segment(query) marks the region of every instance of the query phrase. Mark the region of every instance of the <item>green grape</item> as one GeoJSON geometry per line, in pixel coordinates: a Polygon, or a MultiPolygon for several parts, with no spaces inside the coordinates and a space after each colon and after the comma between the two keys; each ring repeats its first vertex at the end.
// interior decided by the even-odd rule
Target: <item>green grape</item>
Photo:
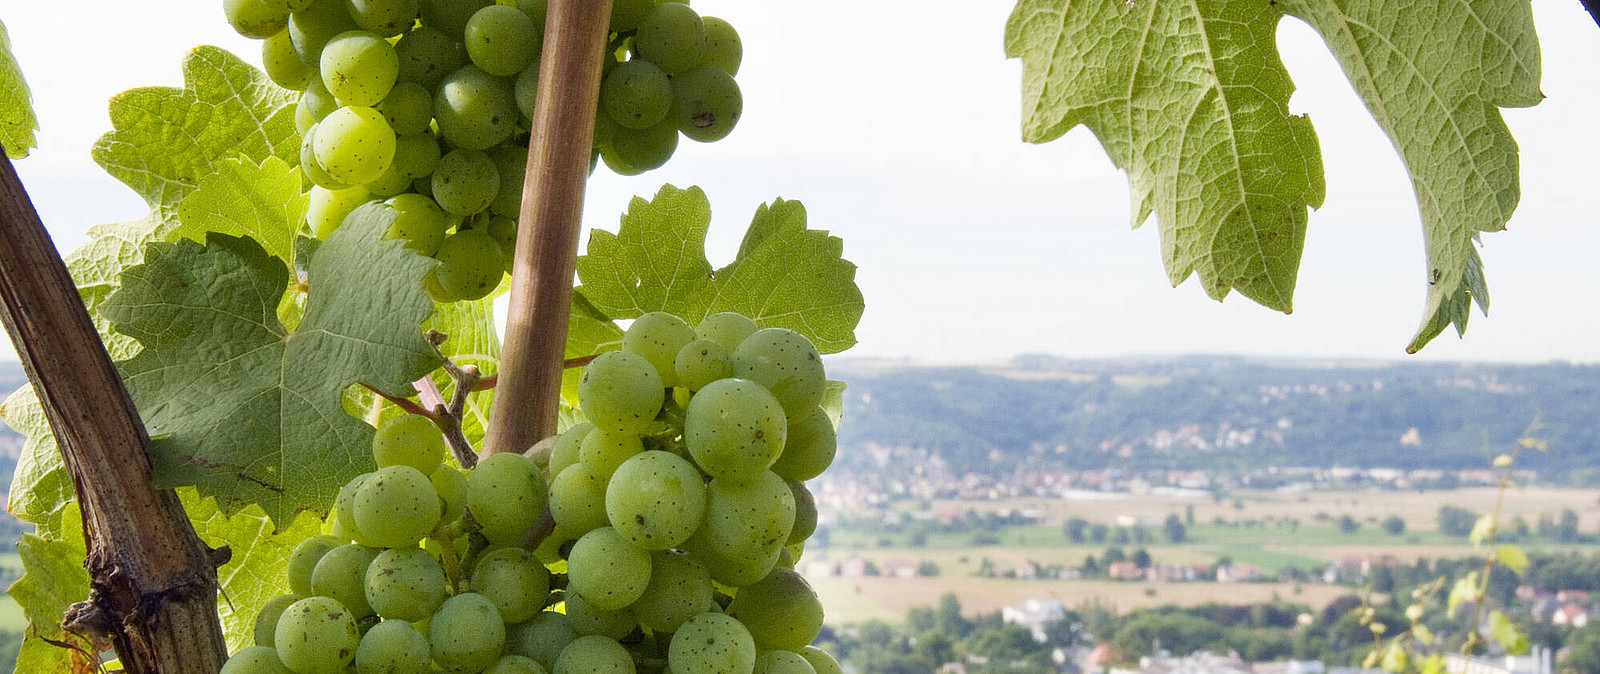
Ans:
{"type": "Polygon", "coordinates": [[[548,2],[547,0],[518,0],[517,5],[525,14],[527,14],[542,31],[546,21],[548,2]]]}
{"type": "MultiPolygon", "coordinates": [[[[372,450],[376,465],[380,468],[399,465],[411,466],[425,475],[432,473],[442,463],[446,448],[445,440],[432,421],[420,415],[407,414],[392,419],[380,426],[374,434],[372,450]]],[[[396,228],[392,225],[388,234],[395,237],[396,228]]]]}
{"type": "Polygon", "coordinates": [[[818,521],[818,515],[814,497],[801,481],[786,481],[794,498],[796,506],[796,512],[793,526],[786,542],[790,544],[803,544],[815,531],[818,521]]]}
{"type": "Polygon", "coordinates": [[[449,466],[441,466],[430,475],[430,480],[443,505],[443,514],[440,520],[442,524],[456,521],[465,513],[468,478],[461,471],[449,466]]]}
{"type": "Polygon", "coordinates": [[[599,101],[602,111],[621,126],[631,129],[643,129],[655,125],[665,118],[671,106],[673,95],[672,83],[667,74],[654,64],[642,59],[634,59],[619,65],[606,75],[601,88],[599,101]]]}
{"type": "Polygon", "coordinates": [[[365,536],[355,529],[353,522],[353,515],[355,495],[360,486],[372,473],[367,473],[356,477],[341,487],[336,499],[336,508],[337,516],[335,520],[332,533],[343,541],[353,541],[364,544],[367,542],[365,536]]]}
{"type": "Polygon", "coordinates": [[[628,609],[614,610],[604,610],[592,605],[586,598],[575,592],[568,591],[565,596],[565,610],[573,628],[579,636],[599,635],[614,639],[624,638],[634,629],[636,622],[628,609]]]}
{"type": "Polygon", "coordinates": [[[606,489],[605,506],[609,520],[616,532],[637,547],[648,550],[661,550],[677,546],[688,540],[701,523],[706,509],[706,490],[699,471],[688,461],[672,453],[663,451],[648,451],[628,459],[617,468],[606,489]]]}
{"type": "Polygon", "coordinates": [[[710,316],[700,322],[695,329],[699,338],[712,340],[720,344],[731,354],[746,339],[760,329],[756,323],[743,315],[732,312],[721,312],[710,316]]]}
{"type": "Polygon", "coordinates": [[[284,666],[277,653],[273,648],[258,645],[245,648],[234,654],[225,662],[218,674],[295,674],[284,666]]]}
{"type": "Polygon", "coordinates": [[[461,216],[470,216],[482,211],[493,201],[499,190],[500,179],[494,161],[486,154],[478,150],[458,149],[442,156],[432,176],[432,196],[446,212],[461,216]]]}
{"type": "Polygon", "coordinates": [[[472,14],[464,29],[464,42],[469,57],[474,64],[489,74],[505,77],[515,76],[532,62],[539,54],[542,43],[542,26],[536,25],[532,19],[518,8],[504,5],[490,5],[472,14]]]}
{"type": "Polygon", "coordinates": [[[593,470],[580,462],[563,469],[550,484],[549,505],[553,519],[564,530],[575,535],[581,535],[609,523],[604,505],[607,481],[595,474],[593,470]]]}
{"type": "Polygon", "coordinates": [[[517,453],[498,453],[490,456],[481,461],[469,476],[467,499],[468,509],[481,527],[482,533],[493,543],[505,545],[518,544],[527,530],[532,527],[545,508],[547,496],[546,485],[534,463],[517,453]]]}
{"type": "Polygon", "coordinates": [[[798,650],[812,642],[820,631],[823,621],[823,608],[815,592],[801,575],[789,569],[778,568],[758,583],[742,588],[727,609],[727,615],[737,619],[747,627],[757,646],[763,649],[798,650]]]}
{"type": "Polygon", "coordinates": [[[392,165],[406,177],[412,179],[428,179],[437,168],[439,162],[442,158],[440,146],[432,130],[417,134],[397,137],[396,154],[392,165]]]}
{"type": "Polygon", "coordinates": [[[499,658],[505,643],[505,627],[494,604],[482,595],[474,593],[463,593],[447,599],[428,623],[428,636],[434,662],[449,672],[480,672],[499,658]]]}
{"type": "Polygon", "coordinates": [[[714,476],[740,480],[748,480],[766,471],[780,455],[786,441],[787,423],[780,402],[761,385],[745,379],[729,378],[719,380],[705,386],[691,398],[685,413],[684,438],[689,451],[700,468],[714,476]]]}
{"type": "Polygon", "coordinates": [[[831,419],[822,407],[812,407],[810,412],[789,419],[786,442],[782,453],[770,469],[785,479],[803,481],[819,476],[830,466],[837,452],[836,432],[831,419]]]}
{"type": "Polygon", "coordinates": [[[707,34],[705,25],[697,12],[687,5],[674,2],[667,2],[656,6],[640,24],[634,40],[634,47],[640,57],[656,64],[669,75],[684,73],[702,62],[707,48],[707,34]]]}
{"type": "MultiPolygon", "coordinates": [[[[396,211],[395,219],[386,233],[385,238],[406,240],[405,247],[424,255],[431,256],[437,253],[444,240],[450,223],[449,218],[431,198],[418,194],[407,194],[396,195],[384,203],[396,211]]],[[[433,434],[439,435],[436,427],[433,434]]]]}
{"type": "MultiPolygon", "coordinates": [[[[365,574],[372,561],[382,552],[378,549],[353,543],[337,547],[329,551],[319,560],[312,573],[312,595],[334,599],[347,608],[353,619],[363,618],[374,613],[366,597],[365,588],[365,574]]],[[[281,631],[277,637],[281,645],[281,631]]]]}
{"type": "Polygon", "coordinates": [[[724,20],[716,17],[704,16],[702,20],[707,34],[707,46],[703,62],[720,68],[731,76],[736,76],[742,60],[742,43],[738,34],[731,24],[724,20]]]}
{"type": "Polygon", "coordinates": [[[519,548],[509,547],[494,550],[480,557],[473,569],[471,579],[472,588],[493,602],[499,610],[503,623],[519,623],[529,619],[542,610],[550,588],[550,577],[548,572],[529,551],[519,548]]]}
{"type": "Polygon", "coordinates": [[[596,429],[586,435],[580,445],[579,454],[580,462],[591,470],[599,478],[604,481],[609,481],[616,469],[625,461],[644,451],[640,436],[634,433],[596,429]]]}
{"type": "Polygon", "coordinates": [[[292,593],[307,596],[313,594],[311,578],[317,562],[329,551],[344,544],[346,542],[332,536],[318,535],[302,541],[291,554],[287,566],[287,580],[292,593]]]}
{"type": "Polygon", "coordinates": [[[288,26],[289,12],[283,3],[270,0],[223,0],[224,12],[231,26],[242,36],[253,39],[266,39],[284,30],[288,26]]]}
{"type": "Polygon", "coordinates": [[[658,0],[614,0],[611,13],[609,31],[616,33],[621,33],[635,30],[656,5],[658,0]]]}
{"type": "Polygon", "coordinates": [[[369,107],[344,107],[331,113],[317,126],[314,147],[316,162],[334,179],[346,184],[358,185],[372,180],[383,174],[393,160],[397,138],[380,113],[369,107]]]}
{"type": "Polygon", "coordinates": [[[301,147],[300,158],[300,167],[304,176],[314,185],[328,190],[335,191],[349,189],[353,186],[334,179],[320,164],[315,157],[315,139],[320,123],[311,125],[304,134],[301,147]]]}
{"type": "Polygon", "coordinates": [[[441,512],[441,504],[426,474],[409,465],[393,465],[381,468],[372,474],[356,492],[353,513],[355,526],[376,546],[394,548],[414,546],[435,527],[441,512]]]}
{"type": "Polygon", "coordinates": [[[796,509],[793,494],[783,480],[769,471],[763,471],[758,478],[745,482],[732,482],[716,477],[709,484],[706,521],[703,525],[705,538],[717,552],[732,559],[750,562],[764,559],[786,542],[793,528],[796,509]]]}
{"type": "Polygon", "coordinates": [[[435,256],[441,264],[435,269],[437,281],[443,289],[458,300],[474,300],[487,296],[499,286],[505,271],[498,244],[485,232],[478,230],[463,230],[447,236],[435,256]]]}
{"type": "Polygon", "coordinates": [[[688,555],[669,551],[659,551],[652,554],[652,567],[650,581],[645,591],[631,606],[631,611],[640,624],[656,633],[669,634],[677,631],[683,623],[693,617],[710,609],[713,604],[713,588],[711,576],[706,567],[688,555]]]}
{"type": "Polygon", "coordinates": [[[711,142],[722,139],[732,131],[742,114],[742,93],[734,78],[719,67],[707,64],[677,76],[673,80],[674,96],[671,109],[666,120],[685,136],[699,142],[711,142]]]}
{"type": "Polygon", "coordinates": [[[363,636],[355,654],[354,661],[356,674],[425,674],[430,671],[430,651],[428,639],[409,623],[401,620],[386,620],[374,626],[363,636]]]}
{"type": "Polygon", "coordinates": [[[615,351],[602,354],[585,368],[580,380],[578,391],[581,407],[587,419],[598,428],[622,432],[643,432],[650,428],[665,399],[665,389],[657,370],[648,360],[634,354],[615,351]]]}
{"type": "Polygon", "coordinates": [[[292,13],[287,24],[292,46],[305,64],[320,65],[322,51],[329,41],[339,34],[359,28],[346,9],[344,0],[316,0],[305,9],[292,13]]]}
{"type": "Polygon", "coordinates": [[[580,460],[579,448],[584,437],[595,428],[593,424],[588,422],[582,422],[571,427],[560,435],[551,452],[548,468],[548,475],[557,476],[567,467],[576,463],[580,460]]]}
{"type": "Polygon", "coordinates": [[[447,579],[440,565],[428,552],[416,547],[388,549],[377,555],[367,568],[364,577],[365,596],[375,612],[386,619],[413,622],[427,619],[441,606],[450,593],[447,579]]]}
{"type": "Polygon", "coordinates": [[[405,34],[395,45],[399,63],[398,81],[415,83],[432,92],[446,75],[456,71],[469,62],[463,45],[442,31],[428,26],[419,26],[405,34]]]}
{"type": "Polygon", "coordinates": [[[535,660],[547,668],[553,667],[554,662],[564,648],[578,637],[567,615],[552,611],[541,611],[529,620],[508,628],[508,652],[535,660]]]}
{"type": "Polygon", "coordinates": [[[797,652],[812,665],[817,674],[843,674],[842,668],[832,656],[822,649],[807,645],[797,652]]]}
{"type": "Polygon", "coordinates": [[[302,136],[302,140],[313,129],[317,122],[309,109],[298,104],[295,109],[295,115],[294,119],[296,132],[302,136]]]}
{"type": "Polygon", "coordinates": [[[504,655],[489,668],[485,670],[483,674],[547,674],[545,668],[539,663],[527,657],[516,655],[504,655]]]}
{"type": "Polygon", "coordinates": [[[304,90],[313,79],[318,79],[316,69],[303,62],[293,50],[287,31],[281,31],[266,39],[262,44],[262,59],[265,71],[276,84],[289,90],[304,90]]]}
{"type": "Polygon", "coordinates": [[[617,126],[601,146],[601,157],[607,167],[620,175],[636,175],[662,166],[671,158],[678,146],[678,128],[670,117],[653,126],[640,130],[629,129],[617,126]]]}
{"type": "Polygon", "coordinates": [[[524,183],[529,152],[524,145],[508,145],[490,150],[489,155],[495,164],[500,181],[500,187],[495,198],[489,205],[489,211],[515,219],[520,214],[524,183]]]}
{"type": "Polygon", "coordinates": [[[454,40],[460,41],[470,18],[474,13],[482,8],[495,4],[494,0],[423,0],[421,15],[423,24],[441,30],[454,40]]]}
{"type": "Polygon", "coordinates": [[[327,90],[320,77],[313,77],[303,88],[298,105],[309,110],[315,120],[319,122],[340,107],[332,93],[327,90]]]}
{"type": "Polygon", "coordinates": [[[634,674],[636,670],[632,657],[622,645],[612,638],[596,635],[577,638],[564,649],[554,664],[552,674],[634,674]]]}
{"type": "Polygon", "coordinates": [[[270,647],[274,645],[275,630],[282,613],[287,607],[306,596],[297,594],[285,594],[274,598],[265,603],[260,610],[255,621],[253,629],[254,645],[270,647]]]}
{"type": "Polygon", "coordinates": [[[576,542],[568,556],[568,592],[580,594],[591,605],[602,610],[620,610],[628,606],[642,594],[649,582],[651,563],[649,552],[633,546],[612,527],[601,527],[585,534],[576,542]]]}
{"type": "Polygon", "coordinates": [[[353,20],[363,29],[384,37],[394,37],[411,28],[419,12],[420,6],[419,0],[346,0],[346,7],[353,20]]]}
{"type": "Polygon", "coordinates": [[[335,674],[343,671],[352,661],[360,640],[355,615],[336,599],[324,596],[315,596],[297,601],[285,610],[277,625],[274,639],[279,658],[288,669],[298,674],[335,674]]]}
{"type": "Polygon", "coordinates": [[[429,129],[433,112],[433,103],[432,96],[426,88],[415,82],[402,81],[393,85],[384,99],[376,105],[376,109],[381,113],[397,135],[401,137],[426,133],[429,129]]]}
{"type": "Polygon", "coordinates": [[[704,564],[715,582],[728,587],[743,587],[759,581],[770,573],[775,566],[781,554],[782,548],[777,546],[748,550],[740,557],[732,557],[718,553],[709,541],[710,537],[703,527],[684,547],[691,550],[696,559],[704,564]]]}
{"type": "Polygon", "coordinates": [[[770,390],[782,405],[786,415],[796,417],[812,412],[821,401],[827,384],[822,358],[808,338],[798,332],[782,328],[767,328],[752,334],[732,353],[735,376],[755,381],[770,390]]]}
{"type": "Polygon", "coordinates": [[[722,613],[704,612],[686,621],[672,637],[669,648],[669,665],[674,672],[693,672],[697,674],[742,674],[752,672],[756,658],[756,646],[749,631],[736,620],[722,613]]]}
{"type": "Polygon", "coordinates": [[[689,342],[695,339],[694,330],[680,318],[664,312],[651,312],[638,317],[625,332],[622,342],[622,351],[642,356],[655,367],[665,387],[677,385],[677,376],[674,363],[677,353],[689,342]]]}
{"type": "Polygon", "coordinates": [[[358,30],[341,33],[329,41],[321,53],[319,69],[324,84],[340,103],[347,106],[376,106],[386,98],[397,81],[399,62],[393,47],[381,37],[371,32],[358,30]]]}
{"type": "Polygon", "coordinates": [[[486,150],[507,140],[515,133],[520,118],[511,81],[491,75],[475,66],[468,65],[446,76],[436,93],[434,114],[441,134],[457,147],[475,150],[486,150]]]}
{"type": "Polygon", "coordinates": [[[706,339],[696,339],[682,346],[674,359],[674,371],[677,377],[677,384],[695,393],[715,381],[733,376],[730,353],[719,343],[706,339]]]}
{"type": "Polygon", "coordinates": [[[532,118],[536,109],[540,64],[540,60],[536,57],[533,62],[518,74],[514,83],[513,93],[519,112],[526,118],[532,118]]]}
{"type": "MultiPolygon", "coordinates": [[[[413,179],[403,174],[403,169],[392,162],[383,174],[362,186],[376,199],[384,199],[404,193],[411,187],[413,179]]],[[[399,146],[397,141],[397,156],[399,146]]]]}
{"type": "Polygon", "coordinates": [[[795,652],[778,650],[770,650],[760,654],[755,662],[754,674],[816,674],[815,670],[805,658],[795,652]]]}
{"type": "Polygon", "coordinates": [[[495,242],[499,248],[503,264],[507,274],[513,274],[518,224],[514,218],[502,215],[493,215],[488,217],[487,224],[484,229],[495,242]]]}
{"type": "Polygon", "coordinates": [[[358,186],[335,191],[326,189],[320,186],[314,186],[309,193],[306,215],[307,222],[316,236],[324,240],[336,230],[354,209],[370,200],[370,194],[365,187],[358,186]]]}

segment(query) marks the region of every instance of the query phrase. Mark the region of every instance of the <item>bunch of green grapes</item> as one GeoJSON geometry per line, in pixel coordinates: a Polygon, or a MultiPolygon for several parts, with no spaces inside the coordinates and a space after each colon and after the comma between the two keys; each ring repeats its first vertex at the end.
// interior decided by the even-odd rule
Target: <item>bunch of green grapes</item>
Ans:
{"type": "MultiPolygon", "coordinates": [[[[241,35],[263,40],[263,62],[270,77],[281,86],[302,91],[294,117],[302,139],[299,165],[312,186],[307,221],[316,236],[325,238],[357,205],[385,199],[400,215],[389,235],[441,263],[424,283],[438,302],[479,299],[494,291],[511,266],[527,158],[528,131],[536,100],[547,0],[238,0],[223,0],[228,20],[241,35]]],[[[593,155],[618,173],[632,175],[661,166],[675,151],[680,134],[703,143],[729,134],[742,111],[742,97],[733,77],[743,56],[739,36],[725,20],[700,16],[684,2],[661,0],[617,0],[612,13],[593,155]]]]}

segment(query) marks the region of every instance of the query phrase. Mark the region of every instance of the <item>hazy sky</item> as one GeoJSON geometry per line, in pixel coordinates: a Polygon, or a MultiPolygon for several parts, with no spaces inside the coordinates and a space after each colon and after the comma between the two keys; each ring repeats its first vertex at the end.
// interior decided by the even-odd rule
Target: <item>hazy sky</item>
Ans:
{"type": "MultiPolygon", "coordinates": [[[[730,138],[710,146],[685,142],[666,168],[628,179],[600,170],[590,184],[586,223],[612,230],[630,195],[652,193],[663,183],[704,186],[716,212],[709,247],[714,265],[730,258],[755,206],[776,196],[804,201],[814,226],[841,235],[868,304],[855,355],[984,361],[1028,352],[1080,356],[1150,353],[1224,353],[1399,358],[1418,323],[1425,290],[1421,230],[1406,171],[1312,30],[1290,18],[1279,28],[1279,46],[1298,87],[1290,108],[1309,113],[1322,141],[1328,182],[1327,204],[1313,213],[1292,317],[1272,312],[1235,295],[1222,305],[1207,299],[1193,280],[1171,289],[1161,268],[1156,224],[1129,231],[1127,183],[1084,129],[1046,146],[1029,146],[1018,140],[1019,63],[1003,58],[1002,33],[1010,3],[937,0],[823,0],[803,3],[695,0],[696,9],[731,20],[744,38],[745,117],[730,138]]],[[[1545,104],[1505,113],[1522,149],[1523,198],[1508,232],[1486,235],[1483,250],[1494,308],[1489,317],[1474,315],[1466,340],[1443,335],[1420,357],[1457,360],[1600,362],[1600,318],[1589,308],[1600,279],[1596,157],[1600,157],[1600,32],[1575,0],[1537,0],[1533,9],[1543,45],[1545,104]]],[[[143,201],[91,163],[88,148],[109,126],[104,102],[117,91],[144,85],[179,85],[181,55],[194,44],[217,44],[259,62],[259,43],[238,37],[225,25],[219,0],[172,0],[132,3],[0,0],[0,9],[44,123],[38,150],[18,167],[59,246],[76,247],[90,224],[142,217],[143,201]]]]}

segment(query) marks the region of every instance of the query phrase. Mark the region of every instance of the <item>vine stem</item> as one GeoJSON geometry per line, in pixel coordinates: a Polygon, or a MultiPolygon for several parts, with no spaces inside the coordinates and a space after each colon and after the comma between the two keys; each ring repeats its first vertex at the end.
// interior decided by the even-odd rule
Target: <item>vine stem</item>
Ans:
{"type": "Polygon", "coordinates": [[[81,507],[90,581],[89,599],[69,608],[63,627],[97,642],[109,638],[127,672],[138,674],[161,672],[217,672],[228,655],[217,610],[218,585],[216,567],[227,560],[227,550],[213,551],[198,538],[174,491],[156,489],[146,448],[148,434],[66,268],[10,162],[0,152],[0,314],[49,421],[81,507]]]}
{"type": "Polygon", "coordinates": [[[593,134],[612,0],[550,0],[549,5],[513,269],[510,304],[496,396],[482,453],[523,452],[541,439],[556,432],[562,372],[585,187],[591,165],[593,134]]]}

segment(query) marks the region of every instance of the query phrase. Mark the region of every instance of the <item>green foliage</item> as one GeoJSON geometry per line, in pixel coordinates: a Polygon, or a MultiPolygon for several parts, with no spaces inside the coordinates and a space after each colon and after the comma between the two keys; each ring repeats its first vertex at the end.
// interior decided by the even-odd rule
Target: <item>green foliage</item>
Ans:
{"type": "Polygon", "coordinates": [[[83,565],[86,551],[76,508],[72,506],[64,522],[71,531],[63,531],[60,536],[24,535],[17,545],[26,574],[14,583],[8,591],[22,609],[31,623],[27,637],[18,653],[16,672],[42,672],[61,671],[94,660],[88,656],[93,650],[85,639],[69,633],[60,627],[61,617],[71,604],[87,599],[89,592],[89,576],[83,565]],[[49,641],[67,644],[69,648],[58,647],[49,641]]]}
{"type": "Polygon", "coordinates": [[[15,159],[25,157],[35,145],[34,132],[37,128],[37,120],[31,104],[31,94],[11,50],[8,35],[4,24],[0,22],[0,146],[8,157],[15,159]]]}
{"type": "Polygon", "coordinates": [[[1276,52],[1275,31],[1284,14],[1297,16],[1319,31],[1407,165],[1421,207],[1427,251],[1428,298],[1422,324],[1407,350],[1416,351],[1451,325],[1464,332],[1471,303],[1487,309],[1488,293],[1475,243],[1480,232],[1502,230],[1519,198],[1517,150],[1497,108],[1538,104],[1539,54],[1528,3],[1396,5],[1370,0],[1193,0],[1183,3],[1044,0],[1019,0],[1006,29],[1006,55],[1023,60],[1023,136],[1031,142],[1048,142],[1082,123],[1095,133],[1116,165],[1130,173],[1136,227],[1155,213],[1162,231],[1162,252],[1169,278],[1175,285],[1197,272],[1207,293],[1220,300],[1233,289],[1271,308],[1289,312],[1309,208],[1321,206],[1325,188],[1318,141],[1308,118],[1287,113],[1293,86],[1276,52]]]}

